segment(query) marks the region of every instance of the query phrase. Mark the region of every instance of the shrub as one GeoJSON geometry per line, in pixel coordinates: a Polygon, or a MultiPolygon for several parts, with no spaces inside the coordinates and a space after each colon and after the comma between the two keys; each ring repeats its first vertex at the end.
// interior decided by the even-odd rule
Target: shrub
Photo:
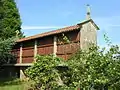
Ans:
{"type": "Polygon", "coordinates": [[[52,56],[52,55],[43,56],[37,55],[36,60],[36,62],[34,62],[34,65],[26,70],[26,73],[29,78],[34,81],[33,89],[34,88],[35,88],[39,90],[39,89],[41,90],[41,89],[43,90],[48,89],[52,89],[58,86],[59,85],[59,81],[60,77],[59,79],[59,74],[56,68],[55,67],[59,65],[62,61],[60,58],[52,56]]]}
{"type": "Polygon", "coordinates": [[[88,89],[103,90],[103,89],[107,90],[109,88],[116,89],[114,88],[118,89],[120,84],[120,58],[119,58],[115,55],[120,53],[119,48],[118,46],[111,45],[109,50],[106,51],[105,48],[101,49],[99,47],[95,46],[90,47],[88,50],[81,50],[74,55],[76,56],[74,56],[67,62],[69,67],[69,73],[71,77],[67,77],[68,81],[70,80],[71,81],[70,85],[74,87],[78,87],[88,89]]]}

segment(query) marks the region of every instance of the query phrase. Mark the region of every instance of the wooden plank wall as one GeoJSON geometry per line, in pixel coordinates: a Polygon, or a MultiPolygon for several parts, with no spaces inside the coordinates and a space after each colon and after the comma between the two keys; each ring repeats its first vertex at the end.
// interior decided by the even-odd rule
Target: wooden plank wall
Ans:
{"type": "Polygon", "coordinates": [[[20,57],[19,59],[20,55],[20,49],[13,49],[12,52],[13,55],[15,55],[16,61],[16,63],[20,63],[19,60],[20,62],[20,57]]]}
{"type": "MultiPolygon", "coordinates": [[[[65,43],[61,44],[58,40],[57,45],[57,56],[65,59],[66,60],[70,58],[70,55],[71,57],[73,53],[77,52],[77,51],[80,47],[80,35],[79,31],[75,31],[73,32],[66,33],[63,35],[67,36],[68,40],[69,38],[70,43],[66,44],[68,43],[65,43]]],[[[58,36],[58,38],[60,37],[62,36],[58,36]]]]}
{"type": "Polygon", "coordinates": [[[15,54],[16,62],[17,63],[21,63],[19,62],[20,60],[20,44],[17,43],[13,48],[12,53],[14,56],[15,54]]]}
{"type": "Polygon", "coordinates": [[[32,41],[27,41],[22,43],[23,47],[22,58],[22,63],[29,63],[33,62],[34,56],[34,40],[30,40],[32,41]]]}
{"type": "Polygon", "coordinates": [[[38,48],[37,46],[38,50],[37,48],[38,52],[37,50],[38,54],[42,55],[46,55],[53,54],[53,36],[48,36],[50,37],[41,38],[37,40],[38,42],[38,48]]]}
{"type": "Polygon", "coordinates": [[[63,43],[61,44],[60,42],[62,34],[59,34],[55,36],[57,38],[56,45],[56,49],[53,49],[55,48],[54,45],[55,44],[54,41],[54,36],[49,36],[41,38],[38,38],[36,41],[37,41],[37,45],[36,48],[38,49],[35,49],[35,44],[35,40],[31,40],[16,44],[16,45],[13,50],[13,52],[16,56],[17,60],[17,63],[26,63],[30,63],[34,61],[35,51],[36,50],[37,50],[36,53],[42,55],[46,55],[53,54],[55,51],[56,50],[56,53],[55,54],[59,57],[64,58],[66,60],[74,53],[80,48],[80,33],[78,32],[81,32],[77,30],[73,32],[68,32],[63,34],[66,36],[67,36],[70,42],[71,43],[63,43]],[[22,44],[22,61],[20,62],[20,44],[22,44]]]}

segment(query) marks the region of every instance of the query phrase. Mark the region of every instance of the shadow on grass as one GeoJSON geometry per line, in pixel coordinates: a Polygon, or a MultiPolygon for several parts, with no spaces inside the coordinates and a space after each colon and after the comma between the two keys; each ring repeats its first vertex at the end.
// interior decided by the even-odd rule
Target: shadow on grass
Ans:
{"type": "Polygon", "coordinates": [[[4,86],[8,85],[6,86],[11,85],[19,85],[23,83],[22,81],[19,80],[21,79],[9,78],[10,79],[6,78],[8,79],[3,78],[1,79],[0,77],[0,86],[4,86]]]}

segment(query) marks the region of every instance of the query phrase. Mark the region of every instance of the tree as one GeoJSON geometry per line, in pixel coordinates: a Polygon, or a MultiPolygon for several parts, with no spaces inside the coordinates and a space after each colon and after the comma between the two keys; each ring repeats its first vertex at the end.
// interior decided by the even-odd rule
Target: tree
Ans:
{"type": "Polygon", "coordinates": [[[117,56],[115,55],[120,53],[119,48],[118,46],[111,45],[109,50],[106,51],[105,48],[101,49],[99,47],[95,46],[90,47],[89,50],[84,51],[82,50],[79,51],[75,54],[76,55],[66,62],[68,63],[69,71],[66,73],[68,73],[70,77],[66,77],[68,78],[64,81],[68,81],[67,84],[67,86],[72,87],[78,87],[93,90],[107,90],[108,88],[117,89],[119,88],[120,82],[120,70],[119,72],[120,66],[120,59],[116,57],[117,56]]]}
{"type": "MultiPolygon", "coordinates": [[[[77,50],[79,51],[72,56],[69,60],[64,62],[62,61],[63,64],[60,62],[62,60],[49,56],[40,56],[37,58],[37,62],[33,63],[35,64],[27,70],[27,74],[30,79],[35,81],[36,82],[40,82],[37,84],[38,83],[34,84],[38,86],[40,85],[44,87],[48,86],[53,90],[54,84],[58,85],[57,86],[57,90],[77,90],[74,88],[78,88],[86,90],[119,90],[120,88],[120,60],[119,56],[120,54],[120,50],[118,46],[116,45],[112,45],[110,41],[107,36],[104,36],[109,48],[110,49],[100,48],[99,46],[92,44],[90,44],[88,48],[85,50],[77,50]],[[62,84],[60,86],[57,82],[57,80],[61,80],[62,84]],[[59,62],[56,63],[56,61],[60,61],[59,62]],[[60,63],[61,65],[59,66],[60,63]],[[49,72],[49,76],[48,74],[49,72]],[[61,88],[63,89],[60,89],[61,88]]],[[[37,90],[41,90],[43,89],[39,89],[37,90]]]]}
{"type": "MultiPolygon", "coordinates": [[[[58,88],[59,87],[65,88],[65,90],[70,90],[71,87],[72,88],[76,88],[80,87],[81,89],[84,88],[86,89],[84,90],[108,90],[108,88],[112,90],[114,89],[116,90],[120,89],[120,58],[118,58],[117,54],[120,54],[119,47],[117,46],[111,45],[109,50],[106,51],[105,48],[100,49],[98,46],[92,46],[87,50],[80,50],[70,59],[66,62],[64,62],[62,61],[63,64],[59,67],[59,65],[61,62],[61,60],[57,58],[53,58],[53,56],[39,56],[38,55],[37,60],[32,67],[28,68],[27,73],[27,75],[30,79],[35,81],[36,83],[35,85],[42,87],[42,86],[45,88],[47,86],[51,88],[53,88],[55,83],[56,84],[58,88]],[[62,84],[61,85],[57,84],[58,76],[62,82],[62,84]],[[48,74],[49,72],[49,76],[48,74]],[[56,67],[58,68],[55,68],[56,67]]],[[[74,89],[71,89],[72,90],[74,89]]]]}
{"type": "Polygon", "coordinates": [[[29,80],[33,80],[34,82],[34,84],[32,88],[34,88],[36,90],[54,90],[52,89],[58,86],[60,82],[59,81],[59,75],[56,68],[62,61],[63,60],[57,57],[52,56],[54,55],[49,55],[43,56],[37,55],[36,60],[37,61],[33,63],[35,64],[26,70],[26,75],[31,79],[29,80]]]}
{"type": "Polygon", "coordinates": [[[6,40],[4,40],[0,39],[0,61],[1,59],[0,64],[1,65],[6,62],[7,63],[12,62],[10,61],[15,59],[12,57],[14,57],[11,53],[11,48],[12,50],[14,43],[15,45],[15,38],[10,38],[6,40]]]}
{"type": "Polygon", "coordinates": [[[14,0],[0,0],[0,66],[5,63],[10,61],[10,58],[13,59],[11,51],[12,47],[15,43],[15,40],[19,38],[22,38],[23,36],[22,32],[21,31],[21,21],[20,17],[16,4],[14,0]]]}
{"type": "Polygon", "coordinates": [[[20,37],[24,36],[23,35],[21,31],[21,21],[20,16],[18,10],[16,6],[16,2],[15,4],[14,0],[0,0],[0,38],[5,39],[12,38],[10,37],[16,36],[17,33],[19,36],[20,37]]]}

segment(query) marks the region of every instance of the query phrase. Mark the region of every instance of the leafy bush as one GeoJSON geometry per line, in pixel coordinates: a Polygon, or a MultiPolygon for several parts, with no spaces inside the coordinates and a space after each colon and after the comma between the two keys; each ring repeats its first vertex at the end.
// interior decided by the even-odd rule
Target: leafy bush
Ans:
{"type": "Polygon", "coordinates": [[[35,82],[33,87],[41,90],[55,90],[75,90],[78,88],[86,90],[119,90],[120,88],[120,51],[118,46],[116,45],[111,45],[111,42],[107,39],[109,38],[105,38],[108,44],[109,49],[101,48],[95,45],[90,44],[90,48],[89,46],[86,50],[80,50],[76,53],[67,61],[65,61],[63,62],[60,58],[52,56],[39,56],[39,54],[36,58],[36,61],[33,66],[29,68],[26,72],[29,78],[35,82]]]}
{"type": "Polygon", "coordinates": [[[10,62],[12,60],[14,60],[14,56],[12,55],[11,50],[13,46],[14,44],[15,46],[15,43],[16,37],[14,37],[4,40],[0,38],[0,66],[5,63],[10,62]]]}
{"type": "Polygon", "coordinates": [[[16,34],[21,38],[23,35],[21,29],[21,21],[19,12],[16,4],[15,0],[0,0],[0,38],[4,39],[8,39],[16,36],[16,34]]]}
{"type": "Polygon", "coordinates": [[[84,51],[81,50],[78,52],[67,62],[69,67],[69,74],[71,74],[71,77],[67,77],[68,81],[70,80],[71,81],[70,85],[74,87],[78,87],[88,89],[93,89],[93,88],[97,90],[101,90],[107,88],[118,88],[120,84],[120,59],[115,56],[115,55],[120,53],[119,48],[118,46],[114,46],[112,45],[109,50],[106,51],[105,48],[101,49],[99,47],[95,46],[90,47],[88,50],[84,50],[84,51]]]}
{"type": "Polygon", "coordinates": [[[36,60],[36,62],[34,62],[34,65],[26,70],[26,73],[29,78],[34,81],[33,89],[34,88],[35,88],[39,90],[39,89],[41,90],[41,89],[43,90],[48,89],[52,89],[58,86],[59,84],[59,78],[60,80],[59,75],[57,69],[55,67],[59,65],[59,64],[63,62],[62,61],[60,58],[52,56],[52,55],[43,56],[37,55],[36,60]]]}

